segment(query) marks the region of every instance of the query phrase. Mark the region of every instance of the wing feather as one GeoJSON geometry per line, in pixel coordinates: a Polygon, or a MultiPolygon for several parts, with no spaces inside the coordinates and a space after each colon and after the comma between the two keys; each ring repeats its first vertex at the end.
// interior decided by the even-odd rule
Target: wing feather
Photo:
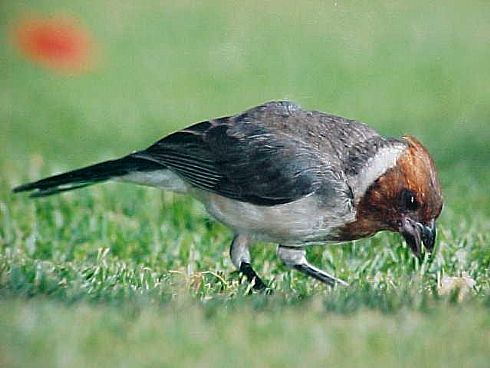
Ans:
{"type": "Polygon", "coordinates": [[[136,157],[144,158],[167,166],[183,179],[195,187],[216,193],[223,196],[258,205],[269,206],[291,202],[320,190],[324,193],[331,193],[332,202],[346,197],[351,193],[346,180],[341,163],[343,153],[350,144],[349,140],[362,140],[376,133],[365,125],[330,115],[302,110],[290,103],[282,102],[272,102],[252,109],[242,114],[199,123],[167,136],[145,150],[132,154],[136,157]],[[344,143],[339,147],[330,147],[333,136],[338,136],[338,140],[344,143]]]}

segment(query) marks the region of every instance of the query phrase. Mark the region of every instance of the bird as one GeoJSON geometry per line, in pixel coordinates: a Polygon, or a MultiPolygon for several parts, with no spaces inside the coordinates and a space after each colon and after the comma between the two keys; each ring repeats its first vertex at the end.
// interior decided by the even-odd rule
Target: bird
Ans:
{"type": "Polygon", "coordinates": [[[43,197],[107,181],[119,181],[139,184],[190,195],[202,203],[209,214],[233,230],[234,235],[229,250],[232,263],[256,291],[269,290],[252,266],[250,247],[257,242],[277,243],[277,255],[284,264],[330,286],[348,286],[346,282],[313,265],[306,257],[306,249],[313,244],[334,244],[370,237],[381,231],[400,233],[416,257],[433,250],[436,236],[435,222],[443,207],[443,198],[435,164],[428,151],[419,140],[411,136],[398,138],[384,137],[365,123],[318,111],[303,109],[298,104],[287,101],[271,101],[234,115],[199,122],[166,136],[147,148],[116,159],[106,161],[15,187],[12,192],[30,192],[30,197],[43,197]]]}

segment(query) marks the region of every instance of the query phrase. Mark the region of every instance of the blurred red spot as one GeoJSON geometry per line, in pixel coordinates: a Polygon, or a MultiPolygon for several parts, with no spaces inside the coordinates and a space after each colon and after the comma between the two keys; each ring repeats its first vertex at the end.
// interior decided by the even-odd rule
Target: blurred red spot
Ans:
{"type": "Polygon", "coordinates": [[[79,24],[75,19],[64,17],[43,18],[39,17],[32,17],[23,19],[15,26],[13,35],[14,42],[20,51],[30,60],[60,72],[73,73],[81,72],[87,70],[91,63],[93,44],[88,34],[79,24]]]}

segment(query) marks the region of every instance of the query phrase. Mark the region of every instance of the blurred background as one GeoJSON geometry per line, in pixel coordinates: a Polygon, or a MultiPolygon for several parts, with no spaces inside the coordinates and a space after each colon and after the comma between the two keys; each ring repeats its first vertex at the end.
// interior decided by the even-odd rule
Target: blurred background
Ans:
{"type": "Polygon", "coordinates": [[[485,211],[489,202],[488,194],[472,191],[471,187],[488,183],[490,154],[490,87],[490,5],[481,1],[399,2],[289,1],[205,2],[183,1],[94,1],[76,2],[40,1],[0,2],[0,166],[2,170],[2,190],[29,177],[29,165],[39,165],[42,174],[86,164],[145,147],[166,134],[194,122],[235,113],[269,100],[290,99],[305,107],[364,121],[387,135],[414,134],[427,145],[440,169],[447,196],[457,196],[463,189],[469,203],[485,211]]]}

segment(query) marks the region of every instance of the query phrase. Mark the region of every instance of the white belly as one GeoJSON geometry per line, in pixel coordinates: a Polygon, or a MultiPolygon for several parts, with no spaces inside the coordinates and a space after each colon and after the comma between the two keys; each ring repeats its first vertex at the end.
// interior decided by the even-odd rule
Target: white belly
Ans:
{"type": "Polygon", "coordinates": [[[118,178],[117,180],[151,186],[182,193],[187,193],[192,195],[203,203],[207,211],[219,221],[230,227],[238,233],[248,234],[259,240],[276,242],[285,245],[296,245],[331,240],[334,236],[336,230],[348,221],[352,221],[356,214],[343,208],[337,212],[320,205],[318,199],[314,194],[293,202],[274,206],[260,206],[227,198],[210,192],[192,188],[187,184],[176,174],[169,170],[160,170],[148,172],[137,172],[118,178]]]}
{"type": "Polygon", "coordinates": [[[272,206],[260,206],[223,197],[216,194],[205,192],[201,192],[196,195],[204,204],[208,212],[220,221],[241,233],[249,234],[260,240],[277,242],[286,245],[299,245],[310,242],[328,241],[338,227],[345,223],[345,219],[342,219],[325,212],[325,208],[321,208],[316,197],[312,195],[287,204],[272,206]]]}

